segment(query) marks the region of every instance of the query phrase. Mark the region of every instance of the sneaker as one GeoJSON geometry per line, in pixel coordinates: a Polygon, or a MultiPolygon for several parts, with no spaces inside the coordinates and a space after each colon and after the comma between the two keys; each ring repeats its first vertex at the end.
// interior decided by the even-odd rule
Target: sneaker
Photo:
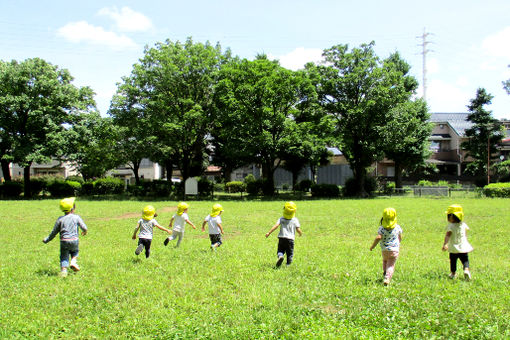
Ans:
{"type": "Polygon", "coordinates": [[[67,269],[62,269],[59,275],[61,277],[67,277],[68,274],[67,269]]]}
{"type": "Polygon", "coordinates": [[[144,247],[144,245],[143,244],[139,244],[135,251],[135,254],[138,255],[141,253],[144,247]]]}
{"type": "Polygon", "coordinates": [[[284,258],[283,256],[279,256],[277,261],[276,263],[276,267],[280,267],[282,265],[284,258]]]}
{"type": "Polygon", "coordinates": [[[384,287],[385,286],[388,286],[390,282],[390,279],[389,278],[385,278],[383,282],[384,287]]]}
{"type": "Polygon", "coordinates": [[[164,246],[167,246],[170,240],[170,239],[171,238],[167,237],[164,242],[164,246]]]}
{"type": "Polygon", "coordinates": [[[452,279],[456,278],[455,277],[455,273],[451,273],[450,275],[449,273],[449,278],[452,279]]]}
{"type": "Polygon", "coordinates": [[[471,279],[471,275],[469,270],[467,269],[465,270],[464,271],[464,277],[466,281],[470,281],[471,279]]]}
{"type": "Polygon", "coordinates": [[[80,267],[76,264],[78,263],[72,263],[70,266],[73,271],[76,271],[74,272],[80,271],[80,267]]]}

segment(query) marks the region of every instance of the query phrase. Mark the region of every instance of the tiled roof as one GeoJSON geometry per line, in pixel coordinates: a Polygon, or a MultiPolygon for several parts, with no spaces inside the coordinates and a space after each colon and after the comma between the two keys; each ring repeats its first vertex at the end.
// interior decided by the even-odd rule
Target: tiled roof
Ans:
{"type": "Polygon", "coordinates": [[[452,128],[456,131],[459,136],[465,136],[465,130],[471,127],[473,124],[467,120],[468,113],[431,113],[430,121],[436,123],[449,123],[452,128]]]}

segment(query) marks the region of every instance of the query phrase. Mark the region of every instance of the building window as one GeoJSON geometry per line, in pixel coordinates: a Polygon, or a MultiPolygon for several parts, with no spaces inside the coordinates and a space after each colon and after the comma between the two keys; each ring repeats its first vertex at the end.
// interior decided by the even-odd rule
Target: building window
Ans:
{"type": "Polygon", "coordinates": [[[437,141],[431,141],[430,147],[430,151],[435,152],[433,153],[437,153],[439,152],[441,147],[441,143],[437,141]]]}

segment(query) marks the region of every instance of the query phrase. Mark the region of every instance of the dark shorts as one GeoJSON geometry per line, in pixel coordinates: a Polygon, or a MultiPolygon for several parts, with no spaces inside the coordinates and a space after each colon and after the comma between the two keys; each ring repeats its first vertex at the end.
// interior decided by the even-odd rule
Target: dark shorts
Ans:
{"type": "Polygon", "coordinates": [[[209,234],[210,239],[211,243],[211,245],[218,244],[217,247],[219,247],[222,243],[221,234],[209,234]]]}
{"type": "Polygon", "coordinates": [[[285,238],[279,238],[277,254],[278,256],[282,255],[287,254],[287,263],[288,265],[292,263],[294,252],[294,240],[289,239],[285,238]]]}

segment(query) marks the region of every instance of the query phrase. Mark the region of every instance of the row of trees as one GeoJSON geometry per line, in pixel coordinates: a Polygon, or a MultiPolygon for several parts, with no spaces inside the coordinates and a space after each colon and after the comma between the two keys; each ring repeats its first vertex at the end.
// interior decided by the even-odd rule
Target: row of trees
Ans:
{"type": "MultiPolygon", "coordinates": [[[[122,164],[129,164],[139,182],[138,170],[142,159],[148,158],[163,165],[169,179],[174,168],[179,168],[184,178],[200,175],[208,162],[221,166],[227,179],[232,170],[246,164],[261,164],[266,193],[273,193],[273,173],[280,165],[292,172],[295,180],[300,170],[307,165],[313,170],[329,160],[325,145],[340,147],[351,166],[357,185],[358,195],[364,195],[367,168],[376,160],[386,157],[395,161],[397,187],[401,186],[400,180],[403,169],[417,168],[428,156],[428,139],[431,129],[426,103],[419,99],[413,99],[418,83],[409,73],[410,67],[396,52],[383,60],[374,53],[374,42],[350,49],[345,45],[338,45],[324,51],[322,64],[306,64],[304,70],[292,71],[260,54],[252,61],[233,56],[230,50],[222,51],[220,45],[196,43],[190,38],[185,43],[167,41],[145,49],[143,57],[133,67],[132,73],[121,80],[106,117],[101,117],[96,109],[90,87],[78,88],[71,84],[72,78],[68,72],[37,58],[24,61],[0,62],[0,156],[4,176],[8,179],[8,164],[13,161],[25,167],[25,183],[29,183],[30,164],[56,158],[74,162],[85,179],[102,176],[106,171],[122,164]]],[[[30,190],[25,184],[25,194],[29,196],[30,190]]]]}

